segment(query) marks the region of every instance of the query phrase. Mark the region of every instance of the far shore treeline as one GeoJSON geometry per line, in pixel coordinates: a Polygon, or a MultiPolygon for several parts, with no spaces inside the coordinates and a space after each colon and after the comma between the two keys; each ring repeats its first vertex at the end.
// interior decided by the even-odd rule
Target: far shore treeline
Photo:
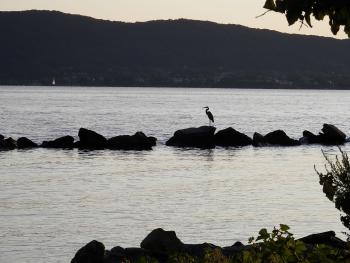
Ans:
{"type": "Polygon", "coordinates": [[[322,37],[285,34],[267,30],[252,29],[236,25],[223,25],[210,22],[187,20],[170,20],[135,23],[114,22],[51,11],[25,11],[21,12],[0,12],[0,85],[51,85],[54,78],[56,85],[77,86],[114,86],[199,87],[254,88],[303,88],[326,89],[350,89],[350,40],[340,40],[322,37]]]}

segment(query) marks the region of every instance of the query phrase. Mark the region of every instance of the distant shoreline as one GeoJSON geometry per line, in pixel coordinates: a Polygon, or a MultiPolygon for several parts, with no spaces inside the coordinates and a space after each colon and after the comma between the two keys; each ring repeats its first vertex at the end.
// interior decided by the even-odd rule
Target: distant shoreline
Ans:
{"type": "Polygon", "coordinates": [[[322,88],[318,87],[276,87],[252,87],[254,86],[248,87],[221,87],[199,86],[135,86],[121,86],[123,85],[117,86],[101,85],[97,86],[91,85],[53,85],[55,86],[49,85],[37,85],[33,84],[27,85],[28,84],[15,85],[11,84],[9,85],[1,84],[0,87],[42,87],[53,88],[57,87],[70,88],[145,88],[168,89],[175,89],[179,88],[190,89],[238,89],[261,90],[328,90],[333,91],[350,90],[350,87],[333,87],[335,88],[326,87],[322,88]]]}
{"type": "Polygon", "coordinates": [[[334,89],[341,90],[350,89],[349,54],[350,41],[322,37],[284,34],[267,30],[254,29],[236,25],[223,25],[206,21],[186,20],[186,19],[132,23],[120,23],[103,21],[76,15],[45,11],[25,11],[23,12],[0,12],[0,20],[3,40],[0,44],[0,85],[51,85],[108,87],[112,86],[137,87],[202,87],[256,89],[334,89]]]}

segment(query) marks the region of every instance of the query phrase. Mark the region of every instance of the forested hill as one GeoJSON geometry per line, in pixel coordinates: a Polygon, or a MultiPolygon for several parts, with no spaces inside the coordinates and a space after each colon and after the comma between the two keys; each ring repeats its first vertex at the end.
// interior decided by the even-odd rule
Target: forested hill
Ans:
{"type": "Polygon", "coordinates": [[[223,25],[210,22],[187,20],[168,20],[133,23],[114,22],[49,11],[25,11],[23,12],[0,12],[0,85],[49,85],[55,77],[57,85],[122,86],[164,86],[282,88],[350,88],[350,41],[320,37],[285,34],[267,30],[252,29],[236,25],[223,25]]]}

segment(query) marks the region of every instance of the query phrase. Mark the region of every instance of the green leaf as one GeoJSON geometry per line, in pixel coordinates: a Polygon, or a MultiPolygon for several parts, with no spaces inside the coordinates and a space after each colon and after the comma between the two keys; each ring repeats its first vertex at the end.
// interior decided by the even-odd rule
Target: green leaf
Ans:
{"type": "Polygon", "coordinates": [[[324,12],[321,10],[315,10],[313,16],[314,14],[315,19],[321,21],[319,20],[323,20],[325,16],[325,12],[324,12]]]}
{"type": "Polygon", "coordinates": [[[276,5],[274,1],[275,0],[266,0],[265,4],[264,4],[263,8],[271,10],[275,10],[276,9],[276,5]]]}
{"type": "Polygon", "coordinates": [[[334,35],[336,35],[338,32],[340,28],[340,25],[336,23],[333,23],[331,26],[331,30],[334,35]]]}
{"type": "Polygon", "coordinates": [[[304,17],[307,24],[311,27],[312,27],[310,15],[310,12],[306,13],[304,17]]]}
{"type": "Polygon", "coordinates": [[[301,12],[300,11],[292,10],[288,10],[286,14],[286,17],[289,25],[293,25],[300,17],[301,16],[301,12]]]}
{"type": "Polygon", "coordinates": [[[285,232],[289,230],[291,228],[289,226],[284,224],[280,224],[280,230],[283,232],[285,232]]]}
{"type": "Polygon", "coordinates": [[[299,255],[299,254],[303,254],[303,252],[307,250],[306,246],[305,245],[302,241],[296,241],[295,246],[295,253],[299,255]]]}
{"type": "Polygon", "coordinates": [[[266,228],[264,228],[259,231],[259,235],[257,239],[255,240],[259,241],[257,240],[262,240],[266,241],[269,237],[269,234],[266,228]]]}

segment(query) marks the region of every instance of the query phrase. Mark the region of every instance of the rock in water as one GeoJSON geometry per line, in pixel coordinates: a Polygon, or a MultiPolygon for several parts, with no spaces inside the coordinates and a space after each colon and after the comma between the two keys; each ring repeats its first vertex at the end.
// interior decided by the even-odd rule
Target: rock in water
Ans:
{"type": "Polygon", "coordinates": [[[244,134],[237,131],[231,127],[230,127],[223,130],[218,131],[214,136],[215,138],[215,144],[219,146],[244,146],[251,145],[253,141],[251,138],[244,134]]]}
{"type": "Polygon", "coordinates": [[[141,248],[149,250],[153,252],[160,253],[173,253],[178,252],[183,250],[184,246],[184,244],[177,237],[175,232],[173,231],[166,231],[160,228],[159,228],[152,231],[141,243],[141,248]]]}
{"type": "Polygon", "coordinates": [[[319,136],[323,144],[331,145],[335,145],[344,144],[346,140],[346,135],[339,129],[335,126],[330,124],[323,124],[322,132],[319,136]]]}
{"type": "Polygon", "coordinates": [[[80,249],[78,251],[75,255],[73,259],[72,258],[71,263],[104,263],[105,246],[100,242],[93,240],[80,249]]]}
{"type": "Polygon", "coordinates": [[[303,137],[298,141],[302,144],[316,144],[321,143],[321,139],[319,135],[316,135],[309,131],[305,130],[304,132],[303,130],[303,137]]]}
{"type": "Polygon", "coordinates": [[[292,139],[286,135],[286,133],[282,130],[276,130],[265,135],[264,138],[266,139],[267,143],[272,145],[287,146],[295,146],[300,145],[299,141],[292,139]]]}
{"type": "Polygon", "coordinates": [[[209,148],[214,148],[215,146],[214,131],[215,133],[216,128],[211,126],[202,126],[198,128],[190,128],[179,130],[175,132],[173,137],[169,139],[166,143],[167,146],[186,147],[209,148]]]}
{"type": "Polygon", "coordinates": [[[253,136],[253,143],[252,141],[253,146],[257,147],[261,147],[268,146],[268,143],[264,136],[262,134],[255,132],[253,136]]]}
{"type": "Polygon", "coordinates": [[[17,143],[14,139],[10,137],[10,138],[0,140],[0,150],[12,150],[17,148],[17,143]]]}
{"type": "Polygon", "coordinates": [[[103,149],[107,147],[107,139],[103,136],[91,130],[86,129],[84,128],[80,128],[79,131],[78,135],[80,139],[80,143],[79,146],[80,148],[89,149],[103,149]]]}
{"type": "Polygon", "coordinates": [[[41,146],[41,147],[46,148],[65,148],[69,149],[73,148],[74,140],[75,139],[71,136],[64,136],[62,137],[61,137],[52,141],[44,141],[41,146]]]}
{"type": "Polygon", "coordinates": [[[39,146],[38,145],[29,139],[25,137],[22,137],[18,139],[17,142],[18,149],[34,148],[39,146]]]}
{"type": "Polygon", "coordinates": [[[149,150],[153,149],[151,148],[156,145],[156,141],[157,139],[153,137],[148,137],[142,132],[136,132],[133,136],[128,135],[124,135],[118,136],[111,138],[107,141],[107,146],[109,149],[118,150],[149,150]]]}

